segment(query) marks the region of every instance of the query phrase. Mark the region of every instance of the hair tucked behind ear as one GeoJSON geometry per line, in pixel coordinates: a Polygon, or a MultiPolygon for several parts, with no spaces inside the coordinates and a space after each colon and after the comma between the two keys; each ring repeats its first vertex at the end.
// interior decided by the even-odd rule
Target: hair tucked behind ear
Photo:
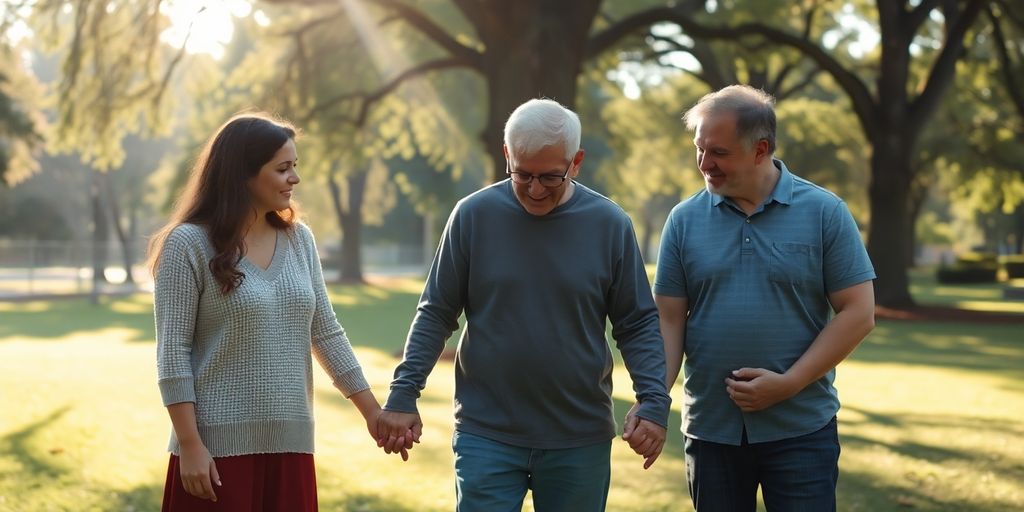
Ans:
{"type": "MultiPolygon", "coordinates": [[[[215,256],[209,261],[209,266],[223,293],[229,293],[239,286],[245,275],[236,268],[244,253],[244,231],[246,216],[252,213],[252,200],[246,185],[287,141],[296,137],[297,131],[291,124],[259,112],[237,115],[224,124],[207,142],[191,170],[186,188],[176,203],[170,221],[152,237],[149,246],[149,260],[151,270],[155,276],[166,239],[174,228],[183,223],[190,223],[205,227],[214,248],[215,256]]],[[[276,229],[288,229],[298,218],[298,213],[293,206],[283,210],[266,213],[267,221],[276,229]]]]}

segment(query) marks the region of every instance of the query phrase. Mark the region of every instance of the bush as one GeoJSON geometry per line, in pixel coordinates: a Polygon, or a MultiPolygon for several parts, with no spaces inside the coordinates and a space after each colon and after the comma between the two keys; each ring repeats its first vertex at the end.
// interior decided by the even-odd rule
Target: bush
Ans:
{"type": "Polygon", "coordinates": [[[997,279],[997,268],[984,266],[951,266],[947,267],[941,267],[937,270],[936,277],[939,282],[945,284],[995,283],[997,279]]]}
{"type": "Polygon", "coordinates": [[[1010,255],[999,258],[1006,272],[1008,279],[1013,279],[1024,278],[1024,255],[1010,255]]]}
{"type": "Polygon", "coordinates": [[[999,259],[995,253],[983,252],[966,252],[956,256],[956,264],[968,266],[982,265],[987,266],[997,266],[999,259]]]}
{"type": "Polygon", "coordinates": [[[951,266],[940,266],[935,274],[939,283],[949,284],[996,283],[999,266],[998,258],[995,254],[971,252],[959,255],[951,266]]]}

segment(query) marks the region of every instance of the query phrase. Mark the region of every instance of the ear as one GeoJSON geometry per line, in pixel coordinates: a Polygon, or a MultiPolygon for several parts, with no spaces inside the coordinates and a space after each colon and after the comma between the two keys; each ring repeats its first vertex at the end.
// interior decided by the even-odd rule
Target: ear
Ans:
{"type": "Polygon", "coordinates": [[[761,164],[765,158],[770,158],[771,156],[769,153],[769,142],[765,139],[761,139],[756,142],[754,147],[755,157],[755,164],[761,164]]]}
{"type": "Polygon", "coordinates": [[[583,149],[579,149],[573,158],[572,169],[569,174],[570,177],[574,178],[578,175],[580,167],[583,161],[585,156],[585,152],[583,149]]]}
{"type": "Polygon", "coordinates": [[[503,154],[506,160],[509,160],[509,150],[507,145],[503,144],[502,146],[503,154]]]}

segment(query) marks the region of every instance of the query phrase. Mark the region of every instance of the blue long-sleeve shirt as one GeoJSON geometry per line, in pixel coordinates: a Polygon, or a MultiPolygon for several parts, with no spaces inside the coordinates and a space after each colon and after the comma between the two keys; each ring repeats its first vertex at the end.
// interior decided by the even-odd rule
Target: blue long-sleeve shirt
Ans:
{"type": "Polygon", "coordinates": [[[613,361],[606,335],[606,319],[611,321],[612,333],[632,380],[636,398],[641,404],[637,415],[665,427],[671,402],[664,383],[665,360],[657,313],[629,217],[612,201],[577,183],[571,199],[540,218],[525,211],[515,198],[508,179],[470,195],[457,204],[448,221],[430,271],[385,408],[393,411],[416,412],[416,401],[447,340],[458,327],[458,319],[464,310],[467,326],[460,341],[456,361],[455,413],[456,429],[510,444],[534,448],[569,448],[605,441],[616,435],[611,393],[613,361]]]}

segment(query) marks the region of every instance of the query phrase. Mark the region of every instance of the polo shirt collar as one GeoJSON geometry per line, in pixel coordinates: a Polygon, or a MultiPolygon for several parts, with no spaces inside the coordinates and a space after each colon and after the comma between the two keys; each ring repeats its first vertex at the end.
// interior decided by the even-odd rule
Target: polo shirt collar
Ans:
{"type": "Polygon", "coordinates": [[[773,159],[773,162],[780,171],[780,177],[770,197],[770,199],[783,204],[789,205],[792,200],[794,183],[794,179],[786,166],[781,160],[773,159]]]}
{"type": "MultiPolygon", "coordinates": [[[[780,171],[779,179],[765,204],[767,204],[774,200],[779,203],[789,205],[792,199],[794,182],[793,177],[786,166],[781,160],[773,159],[773,163],[780,171]]],[[[712,206],[715,207],[719,206],[726,198],[718,194],[710,193],[712,206]]]]}

